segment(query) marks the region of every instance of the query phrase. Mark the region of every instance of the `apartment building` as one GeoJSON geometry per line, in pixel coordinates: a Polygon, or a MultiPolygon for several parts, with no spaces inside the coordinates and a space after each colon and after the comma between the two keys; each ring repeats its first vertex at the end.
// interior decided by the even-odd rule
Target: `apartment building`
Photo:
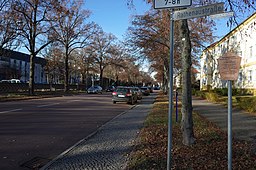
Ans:
{"type": "MultiPolygon", "coordinates": [[[[0,80],[18,79],[22,82],[27,82],[29,81],[30,63],[30,55],[15,51],[9,50],[2,50],[0,56],[0,80]]],[[[35,83],[46,83],[46,77],[44,68],[46,64],[46,60],[44,58],[36,57],[35,60],[35,75],[34,79],[35,83]]]]}
{"type": "Polygon", "coordinates": [[[233,83],[235,88],[246,89],[256,89],[256,13],[252,15],[239,25],[221,39],[207,47],[203,52],[201,58],[200,65],[201,63],[200,78],[200,89],[207,89],[222,88],[227,87],[227,81],[221,80],[218,68],[218,64],[217,59],[225,54],[226,52],[230,51],[241,57],[241,64],[237,81],[233,83]]]}

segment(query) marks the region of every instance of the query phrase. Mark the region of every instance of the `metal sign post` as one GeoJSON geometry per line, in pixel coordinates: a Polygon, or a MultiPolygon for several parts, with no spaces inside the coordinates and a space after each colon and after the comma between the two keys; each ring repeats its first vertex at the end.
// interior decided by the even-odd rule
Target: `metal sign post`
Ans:
{"type": "Polygon", "coordinates": [[[232,84],[231,80],[228,80],[228,170],[232,170],[232,84]]]}
{"type": "Polygon", "coordinates": [[[232,168],[232,80],[237,80],[239,72],[239,69],[241,61],[241,57],[240,57],[235,54],[231,52],[228,52],[218,59],[218,66],[220,74],[222,80],[227,80],[228,82],[228,170],[231,170],[232,168]]]}
{"type": "Polygon", "coordinates": [[[176,88],[176,124],[178,121],[178,92],[176,88]]]}
{"type": "Polygon", "coordinates": [[[174,66],[173,61],[174,41],[174,22],[172,18],[174,10],[172,9],[171,8],[170,14],[171,18],[170,23],[170,57],[169,74],[169,80],[170,78],[169,85],[169,102],[168,119],[168,147],[167,164],[167,170],[170,170],[172,166],[171,167],[172,157],[171,151],[172,147],[172,121],[173,103],[173,64],[174,66]]]}
{"type": "Polygon", "coordinates": [[[167,160],[167,170],[170,170],[172,166],[172,152],[171,154],[172,146],[172,122],[173,102],[173,69],[174,61],[173,63],[174,44],[174,21],[173,19],[174,7],[182,7],[191,6],[192,4],[192,0],[155,0],[154,3],[154,7],[155,9],[170,8],[170,33],[170,54],[169,73],[169,101],[168,120],[168,148],[167,153],[168,151],[167,160]]]}
{"type": "Polygon", "coordinates": [[[172,123],[173,101],[173,69],[174,61],[173,63],[174,43],[174,20],[187,19],[196,17],[200,17],[208,15],[212,15],[216,14],[223,13],[224,7],[223,3],[219,4],[214,4],[210,6],[205,7],[191,8],[184,11],[180,10],[181,12],[185,12],[185,14],[178,13],[174,12],[174,8],[181,7],[187,7],[192,5],[192,0],[154,0],[154,8],[157,9],[169,8],[171,9],[170,14],[170,53],[169,74],[169,100],[168,121],[168,147],[167,166],[167,170],[170,170],[172,166],[171,164],[172,160],[172,156],[171,152],[172,146],[172,123]]]}

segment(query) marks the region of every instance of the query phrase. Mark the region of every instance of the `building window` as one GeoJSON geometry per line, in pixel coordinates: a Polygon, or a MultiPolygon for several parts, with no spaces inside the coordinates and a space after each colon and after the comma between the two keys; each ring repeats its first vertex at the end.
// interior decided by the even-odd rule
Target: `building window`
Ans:
{"type": "Polygon", "coordinates": [[[252,58],[253,56],[253,46],[250,46],[249,49],[249,57],[252,58]]]}
{"type": "Polygon", "coordinates": [[[241,82],[242,82],[242,75],[243,77],[242,72],[239,72],[239,74],[238,81],[241,82]]]}
{"type": "Polygon", "coordinates": [[[250,33],[252,34],[254,30],[254,23],[250,24],[250,33]]]}
{"type": "Polygon", "coordinates": [[[241,50],[237,52],[237,56],[238,54],[241,58],[242,56],[242,51],[241,50]]]}
{"type": "Polygon", "coordinates": [[[254,71],[250,70],[248,72],[249,76],[248,74],[248,81],[251,82],[252,82],[253,78],[253,72],[254,71]]]}

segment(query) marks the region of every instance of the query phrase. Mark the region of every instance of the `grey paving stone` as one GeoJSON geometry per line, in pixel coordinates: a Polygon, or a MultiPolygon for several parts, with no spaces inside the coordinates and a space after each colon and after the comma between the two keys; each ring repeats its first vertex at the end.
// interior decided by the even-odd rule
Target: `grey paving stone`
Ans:
{"type": "Polygon", "coordinates": [[[152,95],[146,98],[139,104],[132,109],[120,115],[100,128],[96,133],[87,139],[83,140],[72,148],[62,154],[54,160],[46,165],[40,170],[120,170],[124,169],[127,165],[127,160],[139,132],[147,115],[150,111],[153,105],[154,99],[155,101],[156,94],[152,95]]]}
{"type": "MultiPolygon", "coordinates": [[[[233,136],[238,139],[256,142],[256,137],[255,139],[252,137],[256,136],[256,116],[251,115],[247,113],[244,111],[237,109],[233,109],[232,112],[232,131],[234,135],[233,136]]],[[[222,105],[220,104],[216,104],[197,98],[193,98],[193,110],[197,112],[208,119],[209,120],[215,123],[222,129],[226,131],[227,131],[227,129],[228,109],[222,105]]]]}

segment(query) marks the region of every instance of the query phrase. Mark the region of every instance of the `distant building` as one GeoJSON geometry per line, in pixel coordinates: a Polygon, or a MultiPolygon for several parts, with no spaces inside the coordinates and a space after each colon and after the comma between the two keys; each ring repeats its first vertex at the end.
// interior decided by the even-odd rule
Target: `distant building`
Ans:
{"type": "Polygon", "coordinates": [[[252,15],[239,25],[226,35],[220,40],[211,45],[204,50],[200,60],[201,65],[200,78],[200,89],[218,88],[222,88],[227,87],[227,81],[222,81],[220,78],[217,59],[222,56],[228,51],[230,51],[236,54],[241,57],[242,57],[240,70],[239,71],[239,75],[238,79],[234,83],[234,87],[242,89],[256,89],[256,13],[252,15]]]}
{"type": "MultiPolygon", "coordinates": [[[[10,50],[2,50],[0,54],[0,80],[18,79],[22,82],[27,82],[29,81],[30,63],[30,55],[10,50]]],[[[35,60],[35,71],[34,82],[37,83],[46,83],[46,77],[44,68],[46,64],[46,60],[44,58],[36,57],[35,60]]]]}

